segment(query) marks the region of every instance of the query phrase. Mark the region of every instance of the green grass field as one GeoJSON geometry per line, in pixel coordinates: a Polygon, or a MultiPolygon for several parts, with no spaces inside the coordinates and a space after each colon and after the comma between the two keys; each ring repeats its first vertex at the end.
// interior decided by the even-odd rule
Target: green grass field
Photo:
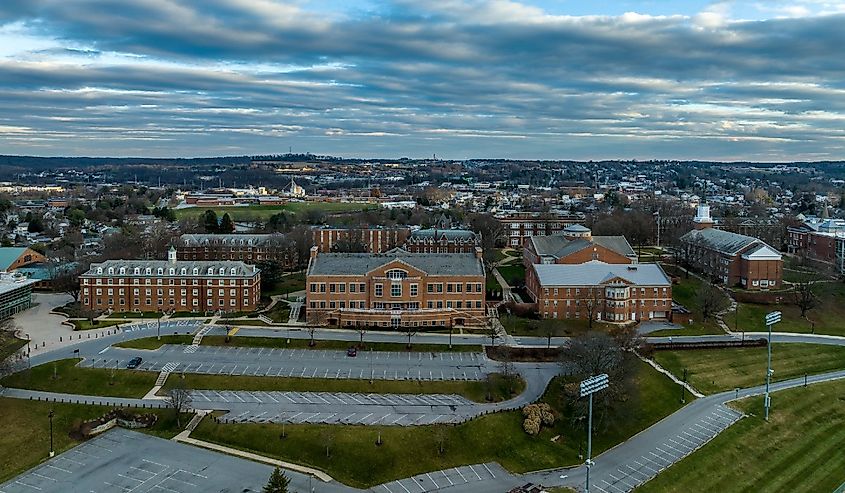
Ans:
{"type": "Polygon", "coordinates": [[[23,339],[18,339],[11,334],[6,332],[0,332],[0,361],[2,361],[26,345],[27,341],[23,339]]]}
{"type": "MultiPolygon", "coordinates": [[[[204,336],[201,345],[208,346],[257,347],[272,348],[344,350],[351,346],[357,346],[358,342],[328,340],[315,340],[315,346],[309,346],[309,339],[289,339],[278,337],[240,337],[236,335],[227,343],[224,336],[204,336]]],[[[153,337],[122,342],[114,345],[119,347],[139,349],[157,349],[164,344],[191,344],[193,336],[162,336],[160,341],[153,337]]],[[[453,345],[451,349],[446,345],[430,344],[419,344],[413,343],[410,352],[446,352],[450,351],[465,352],[482,352],[482,347],[478,345],[453,345]]],[[[407,351],[405,343],[392,343],[370,342],[364,341],[364,347],[358,351],[407,351]]]]}
{"type": "Polygon", "coordinates": [[[268,298],[274,295],[288,295],[291,293],[305,290],[305,283],[306,277],[304,271],[291,274],[285,275],[272,290],[262,291],[262,298],[268,298]]]}
{"type": "Polygon", "coordinates": [[[93,323],[87,319],[85,320],[74,320],[70,321],[74,324],[74,330],[79,331],[98,329],[115,326],[126,322],[115,320],[100,320],[93,323]]]}
{"type": "Polygon", "coordinates": [[[320,202],[291,202],[284,205],[255,205],[232,207],[194,207],[177,209],[173,210],[177,219],[200,216],[208,210],[214,210],[219,218],[228,213],[234,221],[253,221],[257,220],[266,221],[271,216],[285,211],[298,215],[304,214],[311,210],[316,210],[327,214],[332,213],[359,212],[375,206],[367,204],[320,202]]]}
{"type": "MultiPolygon", "coordinates": [[[[709,349],[674,351],[655,351],[654,356],[655,361],[681,379],[684,367],[688,369],[688,380],[691,385],[706,394],[739,388],[751,387],[765,383],[766,359],[766,348],[762,347],[748,348],[709,349]]],[[[773,380],[784,380],[810,374],[821,373],[845,368],[845,347],[804,344],[772,344],[772,364],[774,371],[773,380]]]]}
{"type": "MultiPolygon", "coordinates": [[[[311,392],[373,393],[384,394],[458,394],[476,402],[487,402],[488,392],[483,382],[388,380],[376,380],[344,379],[290,378],[204,375],[186,374],[183,380],[185,388],[211,390],[280,391],[311,392]]],[[[499,402],[509,399],[523,392],[526,384],[521,378],[513,380],[511,386],[500,374],[494,374],[489,394],[492,402],[499,402]]],[[[165,390],[176,386],[181,376],[172,374],[164,386],[165,390]]]]}
{"type": "Polygon", "coordinates": [[[510,286],[520,286],[525,284],[525,266],[521,263],[513,263],[509,265],[498,267],[498,271],[508,284],[510,286]]]}
{"type": "MultiPolygon", "coordinates": [[[[0,414],[6,423],[4,431],[0,436],[0,476],[1,483],[37,465],[48,458],[49,446],[49,423],[48,414],[52,408],[55,414],[53,419],[54,433],[54,449],[58,454],[80,443],[69,436],[75,426],[85,420],[93,419],[101,416],[111,409],[103,406],[53,403],[6,398],[0,398],[0,414]]],[[[152,429],[140,431],[165,438],[172,438],[181,430],[176,427],[175,418],[171,410],[138,410],[143,413],[155,413],[159,415],[159,419],[152,429]]]]}
{"type": "MultiPolygon", "coordinates": [[[[364,487],[424,472],[480,462],[497,461],[511,471],[519,472],[577,464],[579,445],[585,438],[583,425],[574,426],[568,416],[567,398],[562,396],[561,379],[554,379],[543,399],[551,404],[560,414],[556,424],[533,437],[522,431],[522,414],[517,411],[497,413],[481,417],[457,426],[390,427],[386,426],[284,425],[287,438],[281,439],[283,426],[279,424],[217,424],[208,418],[203,421],[192,436],[201,439],[319,468],[340,481],[355,487],[364,487]],[[439,437],[443,437],[445,451],[441,454],[438,450],[439,437]],[[380,432],[384,444],[375,445],[380,432]],[[327,458],[325,444],[331,442],[327,458]],[[550,440],[559,435],[558,441],[550,440]]],[[[626,403],[628,411],[626,418],[594,428],[594,450],[596,454],[621,442],[679,408],[678,387],[667,378],[644,363],[637,363],[639,397],[633,397],[626,403]]]]}
{"type": "Polygon", "coordinates": [[[697,298],[697,293],[703,284],[703,281],[691,275],[687,278],[683,272],[670,265],[661,265],[668,275],[676,277],[680,281],[672,286],[673,300],[682,305],[691,311],[693,318],[692,324],[684,324],[683,329],[659,331],[648,335],[654,336],[693,335],[724,334],[724,331],[719,328],[714,318],[709,318],[705,321],[702,317],[700,304],[697,298]]]}
{"type": "MultiPolygon", "coordinates": [[[[500,317],[500,321],[509,335],[520,336],[529,336],[546,337],[551,330],[553,337],[573,336],[589,331],[588,322],[583,320],[549,319],[534,319],[505,314],[500,317]]],[[[592,330],[603,330],[612,326],[594,320],[592,330]]]]}
{"type": "Polygon", "coordinates": [[[109,315],[108,319],[140,319],[138,318],[154,319],[161,318],[164,313],[151,311],[152,312],[116,312],[109,315]]]}
{"type": "Polygon", "coordinates": [[[782,321],[774,326],[774,330],[782,332],[789,332],[810,333],[814,330],[818,334],[823,334],[845,336],[845,284],[838,282],[827,282],[817,284],[815,292],[819,300],[818,306],[807,312],[806,318],[801,317],[800,310],[791,300],[790,295],[786,295],[786,302],[778,305],[770,305],[739,303],[739,313],[732,312],[725,315],[725,321],[732,330],[758,332],[766,330],[763,320],[767,313],[776,310],[782,311],[783,316],[782,321]]]}
{"type": "Polygon", "coordinates": [[[841,380],[773,393],[771,421],[767,423],[762,419],[762,396],[741,401],[735,405],[750,416],[733,425],[702,448],[665,471],[636,491],[640,493],[659,493],[705,491],[731,493],[738,492],[779,492],[802,493],[831,492],[845,481],[845,412],[845,381],[841,380]]]}
{"type": "MultiPolygon", "coordinates": [[[[156,373],[119,369],[115,370],[113,380],[111,375],[113,370],[109,368],[80,368],[75,366],[79,359],[66,359],[33,367],[29,370],[16,373],[2,379],[3,386],[25,389],[86,395],[136,398],[143,397],[153,386],[157,377],[156,373]]],[[[111,360],[110,366],[114,367],[114,360],[111,360]]],[[[103,364],[103,360],[98,363],[103,364]]]]}

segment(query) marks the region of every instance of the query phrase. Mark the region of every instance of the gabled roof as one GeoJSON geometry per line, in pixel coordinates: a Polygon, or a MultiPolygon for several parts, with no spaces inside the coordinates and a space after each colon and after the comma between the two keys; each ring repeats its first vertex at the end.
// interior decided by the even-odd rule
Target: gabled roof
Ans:
{"type": "Polygon", "coordinates": [[[431,275],[459,275],[484,276],[484,268],[481,260],[471,253],[445,253],[441,254],[427,253],[410,253],[404,250],[397,248],[382,254],[360,253],[321,253],[311,260],[308,270],[307,275],[363,275],[396,260],[400,261],[414,268],[431,275]]]}
{"type": "Polygon", "coordinates": [[[760,240],[749,236],[711,228],[699,230],[692,230],[681,237],[681,241],[686,243],[697,244],[728,255],[735,255],[744,249],[757,242],[765,244],[760,240]]]}
{"type": "Polygon", "coordinates": [[[767,245],[767,244],[761,242],[750,250],[742,254],[742,258],[748,260],[782,260],[782,257],[780,253],[767,245]]]}
{"type": "Polygon", "coordinates": [[[556,258],[562,258],[594,245],[599,245],[623,256],[631,258],[637,258],[636,254],[624,236],[594,236],[589,239],[583,238],[569,239],[561,235],[557,234],[548,236],[535,236],[529,237],[536,253],[541,256],[548,256],[556,258]]]}
{"type": "Polygon", "coordinates": [[[29,249],[26,247],[0,247],[0,270],[7,271],[10,266],[22,255],[29,249]]]}
{"type": "Polygon", "coordinates": [[[427,229],[422,229],[410,232],[410,238],[419,239],[424,239],[433,238],[438,240],[444,237],[450,240],[473,240],[476,238],[476,234],[472,231],[460,229],[442,229],[431,228],[427,229]]]}
{"type": "Polygon", "coordinates": [[[671,281],[658,264],[639,264],[635,265],[623,264],[609,264],[598,261],[591,261],[583,264],[536,264],[532,266],[537,274],[540,285],[544,287],[565,286],[596,286],[608,283],[617,277],[632,285],[645,286],[671,286],[671,281]]]}

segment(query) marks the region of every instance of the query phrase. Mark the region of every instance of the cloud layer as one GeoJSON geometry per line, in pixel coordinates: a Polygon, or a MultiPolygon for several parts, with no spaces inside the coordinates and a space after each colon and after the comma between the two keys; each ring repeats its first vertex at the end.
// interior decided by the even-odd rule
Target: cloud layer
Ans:
{"type": "Polygon", "coordinates": [[[0,9],[0,154],[181,156],[304,151],[360,156],[406,156],[553,158],[677,158],[787,160],[845,159],[845,37],[845,15],[838,1],[767,2],[751,15],[730,2],[717,2],[695,13],[568,16],[508,0],[403,0],[342,10],[318,3],[265,0],[206,0],[200,3],[171,0],[3,0],[0,9]]]}

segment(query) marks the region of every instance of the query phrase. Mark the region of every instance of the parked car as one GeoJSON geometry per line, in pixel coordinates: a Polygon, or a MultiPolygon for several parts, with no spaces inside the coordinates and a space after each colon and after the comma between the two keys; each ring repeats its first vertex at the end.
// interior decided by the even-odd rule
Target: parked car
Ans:
{"type": "Polygon", "coordinates": [[[354,347],[349,347],[347,350],[346,355],[349,357],[356,357],[357,355],[357,349],[354,347]]]}
{"type": "Polygon", "coordinates": [[[142,361],[142,357],[135,357],[131,359],[130,359],[128,363],[127,364],[127,368],[130,369],[134,369],[138,367],[142,361]]]}

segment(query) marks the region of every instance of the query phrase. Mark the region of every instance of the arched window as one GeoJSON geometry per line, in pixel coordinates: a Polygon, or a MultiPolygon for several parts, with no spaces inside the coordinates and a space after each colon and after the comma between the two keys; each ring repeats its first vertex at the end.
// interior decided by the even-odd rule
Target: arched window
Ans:
{"type": "Polygon", "coordinates": [[[386,272],[386,276],[388,279],[399,280],[407,278],[407,272],[403,270],[397,269],[392,269],[386,272]]]}

